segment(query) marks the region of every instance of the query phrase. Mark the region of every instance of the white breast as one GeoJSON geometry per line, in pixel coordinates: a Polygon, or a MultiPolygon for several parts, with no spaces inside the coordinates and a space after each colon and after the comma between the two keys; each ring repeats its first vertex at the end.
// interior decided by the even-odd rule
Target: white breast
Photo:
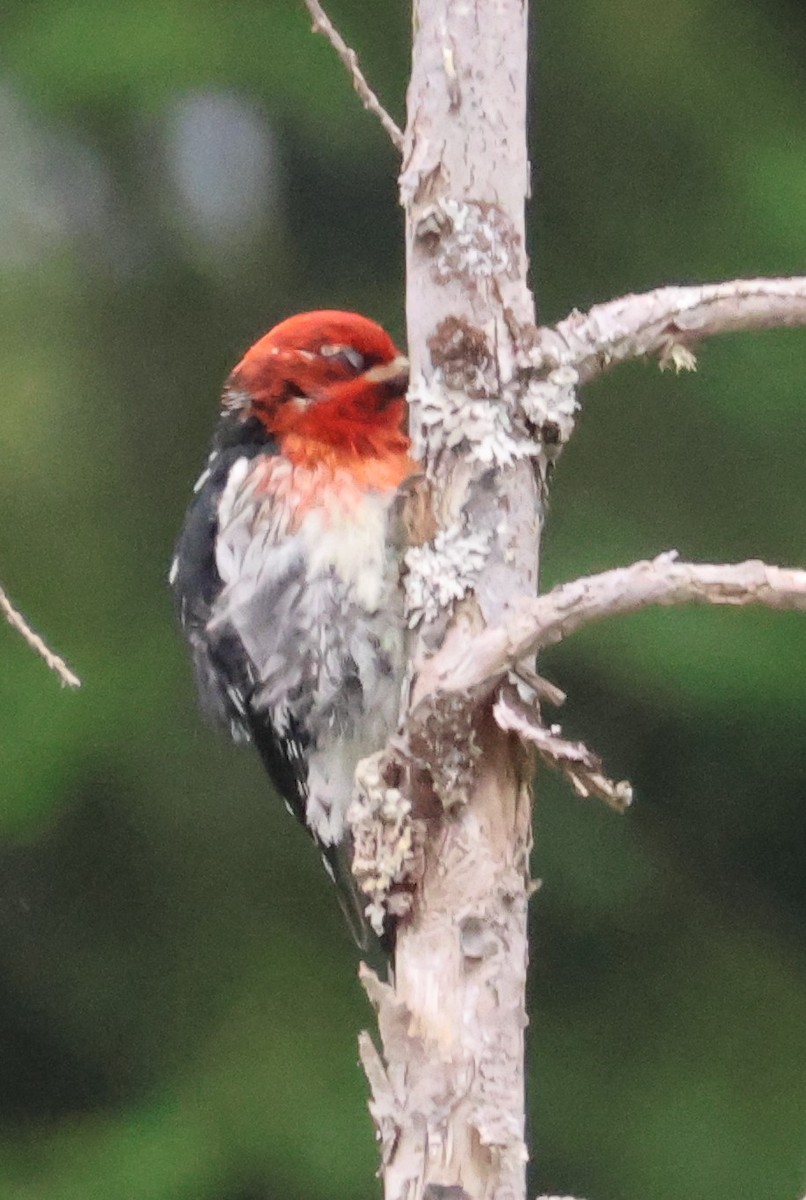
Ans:
{"type": "Polygon", "coordinates": [[[334,493],[334,498],[327,508],[317,508],[306,514],[300,526],[299,536],[309,563],[312,576],[327,573],[331,568],[351,591],[360,607],[372,611],[378,609],[384,601],[384,594],[389,582],[389,552],[387,542],[388,513],[391,497],[380,493],[345,492],[334,493]]]}
{"type": "Polygon", "coordinates": [[[381,748],[397,722],[404,665],[404,630],[398,556],[387,527],[394,491],[362,490],[346,472],[301,471],[283,459],[236,462],[220,502],[217,566],[224,585],[210,625],[236,634],[250,659],[256,687],[249,703],[264,711],[280,734],[292,724],[308,738],[308,821],[326,843],[340,840],[355,767],[360,758],[381,748]]]}

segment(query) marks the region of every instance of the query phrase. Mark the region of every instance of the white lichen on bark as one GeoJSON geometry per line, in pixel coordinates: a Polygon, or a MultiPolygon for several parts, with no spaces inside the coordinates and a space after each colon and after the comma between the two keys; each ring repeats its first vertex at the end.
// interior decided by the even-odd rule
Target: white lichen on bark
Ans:
{"type": "MultiPolygon", "coordinates": [[[[540,432],[520,402],[536,378],[528,361],[534,309],[526,284],[524,209],[528,172],[525,143],[526,11],[522,0],[417,0],[414,15],[415,37],[401,193],[407,217],[408,337],[412,374],[411,429],[432,491],[437,533],[428,545],[409,552],[406,562],[410,620],[420,640],[414,659],[413,704],[420,704],[419,673],[444,632],[470,645],[478,632],[502,620],[515,596],[536,594],[543,477],[548,459],[540,432]]],[[[459,695],[432,711],[426,701],[405,728],[403,750],[413,765],[412,813],[426,824],[422,880],[415,892],[411,916],[398,924],[393,983],[364,978],[378,1015],[381,1044],[377,1050],[363,1037],[362,1056],[372,1088],[387,1200],[467,1195],[476,1200],[523,1200],[525,1186],[524,1053],[528,856],[531,843],[530,758],[496,725],[489,708],[459,695]]]]}
{"type": "Polygon", "coordinates": [[[347,816],[353,843],[352,871],[361,892],[366,898],[365,915],[375,933],[383,937],[390,920],[398,920],[410,911],[414,885],[422,875],[422,846],[424,835],[423,823],[412,821],[411,803],[400,788],[388,782],[388,772],[395,767],[385,752],[380,752],[362,761],[356,776],[356,789],[347,816]]]}
{"type": "MultiPolygon", "coordinates": [[[[431,474],[439,473],[446,452],[462,455],[467,463],[482,466],[506,467],[526,459],[539,457],[541,448],[539,442],[519,419],[514,404],[507,404],[508,396],[503,390],[499,395],[484,395],[483,389],[496,386],[485,379],[484,367],[470,362],[464,368],[464,390],[459,390],[461,384],[457,370],[449,383],[445,363],[434,372],[427,389],[417,382],[410,392],[410,401],[416,405],[417,425],[413,428],[415,449],[431,474]]],[[[447,335],[452,338],[455,332],[451,329],[447,335]]]]}
{"type": "Polygon", "coordinates": [[[409,627],[414,629],[422,622],[431,623],[472,590],[486,559],[489,549],[489,534],[477,531],[466,531],[461,525],[457,524],[445,529],[439,530],[432,542],[409,549],[405,556],[405,568],[406,611],[409,627]]]}

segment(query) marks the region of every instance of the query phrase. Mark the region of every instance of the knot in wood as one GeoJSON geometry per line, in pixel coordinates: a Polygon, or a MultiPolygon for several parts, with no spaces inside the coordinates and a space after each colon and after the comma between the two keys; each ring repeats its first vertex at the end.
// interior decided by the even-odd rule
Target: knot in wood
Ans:
{"type": "Polygon", "coordinates": [[[427,340],[433,366],[441,371],[446,385],[471,397],[478,398],[494,395],[499,391],[495,360],[483,330],[461,317],[451,316],[441,321],[433,335],[427,340]]]}

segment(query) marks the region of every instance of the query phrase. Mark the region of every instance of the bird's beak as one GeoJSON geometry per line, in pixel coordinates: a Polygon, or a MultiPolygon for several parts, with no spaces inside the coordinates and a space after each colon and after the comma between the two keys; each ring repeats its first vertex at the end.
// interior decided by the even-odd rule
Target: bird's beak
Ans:
{"type": "Polygon", "coordinates": [[[386,385],[384,389],[399,394],[406,390],[409,379],[409,360],[403,355],[399,355],[389,363],[373,366],[364,373],[363,378],[369,382],[375,384],[386,385]]]}

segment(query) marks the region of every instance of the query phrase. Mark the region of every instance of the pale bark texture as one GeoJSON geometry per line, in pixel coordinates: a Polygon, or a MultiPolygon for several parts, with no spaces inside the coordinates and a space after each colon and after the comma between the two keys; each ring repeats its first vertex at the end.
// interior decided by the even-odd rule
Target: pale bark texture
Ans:
{"type": "Polygon", "coordinates": [[[754,604],[783,611],[806,611],[806,570],[777,567],[754,559],[740,564],[699,564],[680,562],[674,550],[656,558],[562,584],[536,599],[522,598],[512,604],[511,614],[502,625],[476,634],[471,647],[451,638],[438,655],[432,656],[418,680],[435,706],[443,696],[455,693],[480,698],[492,692],[510,670],[524,658],[561,641],[592,621],[632,613],[648,606],[676,606],[691,603],[740,607],[754,604]]]}
{"type": "MultiPolygon", "coordinates": [[[[471,641],[477,631],[505,620],[510,599],[536,593],[538,541],[542,522],[543,450],[519,418],[523,330],[533,330],[534,308],[527,285],[524,216],[528,171],[525,137],[527,10],[522,0],[417,0],[414,5],[414,45],[401,188],[407,226],[407,317],[412,376],[412,432],[434,494],[434,515],[441,534],[409,560],[410,619],[419,636],[419,661],[441,641],[446,610],[453,613],[452,637],[471,641]]],[[[488,705],[458,705],[449,738],[430,738],[426,720],[417,739],[417,760],[431,776],[432,809],[423,848],[424,869],[410,913],[398,930],[393,983],[364,978],[379,1014],[380,1056],[365,1035],[361,1051],[373,1091],[372,1109],[382,1147],[382,1172],[387,1200],[445,1199],[520,1200],[525,1195],[524,1048],[529,878],[531,761],[513,736],[498,729],[488,705]]]]}
{"type": "Polygon", "coordinates": [[[587,313],[573,312],[555,326],[541,329],[535,347],[545,363],[574,368],[579,384],[588,383],[619,363],[647,356],[657,356],[662,368],[692,369],[696,363],[688,348],[706,338],[718,334],[806,325],[806,277],[744,279],[694,286],[669,286],[642,294],[624,296],[595,306],[587,313]]]}
{"type": "MultiPolygon", "coordinates": [[[[590,621],[660,603],[756,604],[804,611],[806,573],[755,562],[724,566],[678,563],[674,554],[568,583],[537,599],[539,545],[549,467],[572,435],[578,411],[575,388],[628,358],[652,357],[679,370],[695,366],[691,346],[718,333],[806,323],[806,279],[744,280],[625,296],[538,330],[527,280],[524,222],[529,170],[526,148],[527,13],[525,0],[414,0],[413,58],[400,185],[406,216],[408,342],[411,362],[411,433],[425,473],[405,497],[407,613],[414,640],[410,693],[399,733],[385,750],[360,765],[351,817],[356,881],[367,897],[367,915],[379,933],[396,924],[395,964],[387,983],[364,967],[361,979],[378,1013],[379,1046],[364,1032],[359,1048],[371,1089],[386,1200],[524,1200],[527,1156],[524,1134],[524,1051],[532,775],[535,758],[563,772],[577,792],[624,811],[632,796],[629,782],[609,780],[597,755],[544,721],[541,706],[562,704],[565,695],[533,671],[533,654],[590,621]]],[[[345,63],[366,106],[380,116],[396,146],[401,137],[316,0],[304,2],[345,63]]]]}

